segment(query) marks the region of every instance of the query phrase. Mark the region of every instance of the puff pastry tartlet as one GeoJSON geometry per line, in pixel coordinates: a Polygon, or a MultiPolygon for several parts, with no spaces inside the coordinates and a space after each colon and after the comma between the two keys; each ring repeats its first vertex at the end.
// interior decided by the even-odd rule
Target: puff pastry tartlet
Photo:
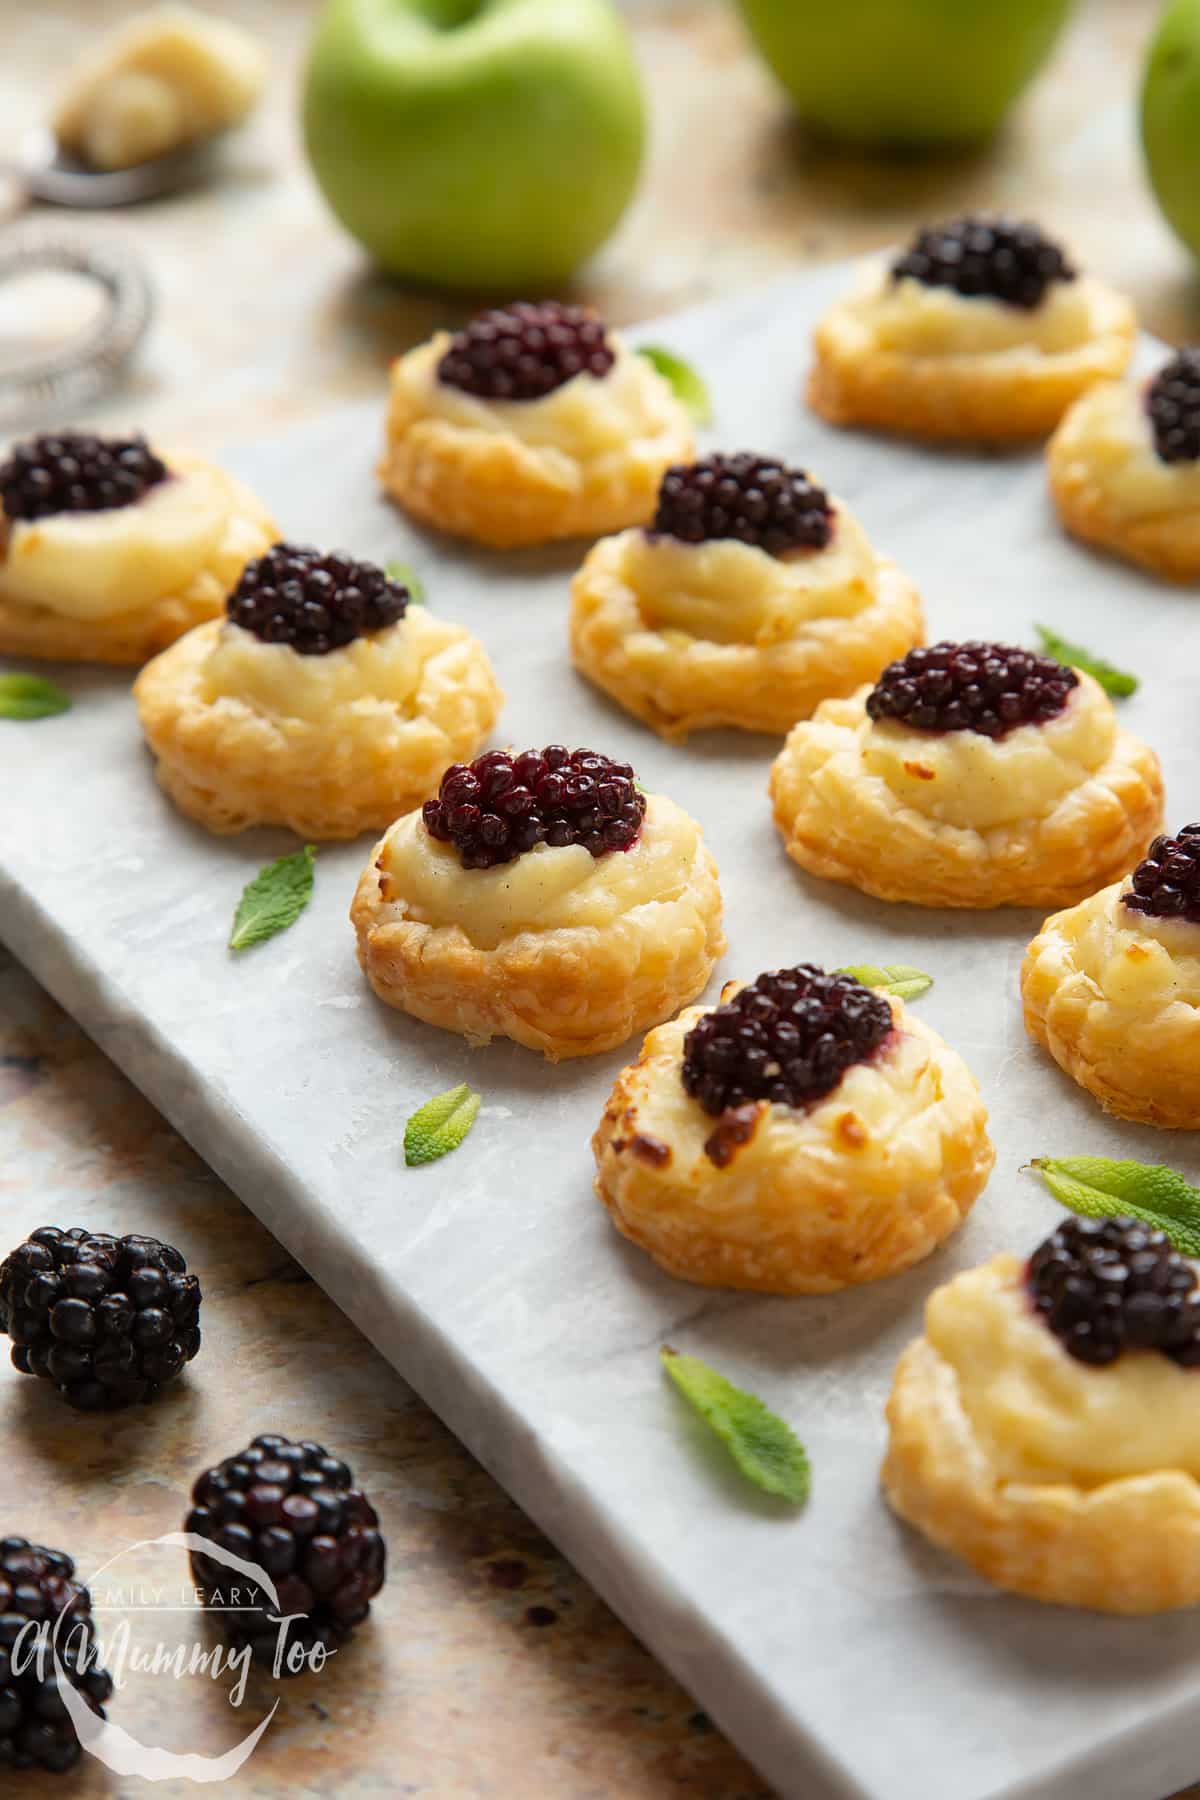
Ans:
{"type": "Polygon", "coordinates": [[[1105,382],[1088,391],[1069,410],[1047,448],[1047,467],[1051,493],[1065,527],[1074,535],[1175,581],[1190,582],[1200,577],[1200,348],[1178,351],[1149,383],[1105,382]]]}
{"type": "Polygon", "coordinates": [[[187,452],[158,454],[142,438],[118,439],[75,433],[47,434],[15,445],[0,467],[0,654],[119,664],[141,663],[200,622],[215,617],[248,560],[260,554],[278,535],[263,506],[247,488],[214,466],[187,452]]]}
{"type": "Polygon", "coordinates": [[[918,648],[888,668],[874,688],[820,706],[811,720],[795,725],[772,769],[770,788],[776,822],[790,856],[811,873],[848,884],[876,897],[938,907],[1067,904],[1092,891],[1141,856],[1161,821],[1162,787],[1158,759],[1146,745],[1118,727],[1111,702],[1092,677],[1017,647],[973,642],[918,648]]]}
{"type": "Polygon", "coordinates": [[[573,659],[580,670],[626,709],[668,738],[683,738],[693,729],[723,725],[781,734],[825,698],[851,693],[924,636],[920,598],[905,576],[873,551],[854,516],[800,471],[763,456],[715,456],[667,470],[652,524],[604,539],[592,549],[572,583],[570,634],[573,659]]]}
{"type": "Polygon", "coordinates": [[[588,751],[553,745],[539,751],[495,751],[447,771],[436,799],[394,825],[374,851],[358,885],[351,912],[362,968],[378,996],[392,1006],[480,1043],[502,1035],[556,1060],[608,1050],[674,1011],[701,991],[725,946],[716,866],[695,822],[670,799],[641,792],[628,765],[588,751]]]}
{"type": "Polygon", "coordinates": [[[620,1074],[593,1140],[597,1191],[618,1229],[673,1275],[698,1283],[786,1294],[819,1294],[896,1273],[928,1255],[957,1228],[986,1183],[994,1158],[978,1086],[957,1054],[895,1000],[850,977],[805,964],[724,988],[717,1008],[693,1008],[647,1035],[639,1060],[620,1074]]]}
{"type": "Polygon", "coordinates": [[[693,432],[688,414],[665,379],[587,308],[544,302],[482,313],[457,335],[440,333],[393,363],[385,451],[378,473],[385,490],[413,517],[451,533],[502,549],[615,531],[650,520],[663,471],[693,454],[693,432]]]}
{"type": "Polygon", "coordinates": [[[1156,838],[1128,881],[1118,882],[1048,919],[1029,947],[1022,968],[1021,985],[1027,1030],[1070,1076],[1117,1116],[1166,1128],[1200,1129],[1200,824],[1190,824],[1175,835],[1156,838]]]}
{"type": "Polygon", "coordinates": [[[343,838],[381,827],[431,794],[448,764],[480,747],[503,701],[486,653],[470,633],[409,602],[408,591],[373,564],[282,542],[248,566],[227,601],[227,617],[195,629],[144,668],[134,688],[145,736],[158,761],[158,780],[180,809],[217,833],[231,833],[259,824],[283,824],[304,837],[343,838]]]}
{"type": "Polygon", "coordinates": [[[1195,1401],[1200,1329],[1195,1268],[1172,1250],[1164,1236],[1133,1219],[1071,1219],[1042,1244],[1027,1264],[1003,1254],[938,1288],[927,1303],[924,1333],[901,1356],[887,1410],[890,1433],[882,1479],[888,1500],[900,1516],[1000,1586],[1035,1599],[1120,1613],[1152,1613],[1200,1603],[1200,1412],[1195,1401]]]}
{"type": "Polygon", "coordinates": [[[868,264],[856,289],[829,312],[816,328],[808,401],[820,415],[837,425],[860,425],[932,440],[1012,442],[1047,436],[1072,402],[1095,382],[1122,374],[1132,354],[1136,321],[1130,303],[1106,286],[1073,270],[1062,252],[1035,226],[987,214],[957,218],[922,230],[898,260],[868,264]]]}

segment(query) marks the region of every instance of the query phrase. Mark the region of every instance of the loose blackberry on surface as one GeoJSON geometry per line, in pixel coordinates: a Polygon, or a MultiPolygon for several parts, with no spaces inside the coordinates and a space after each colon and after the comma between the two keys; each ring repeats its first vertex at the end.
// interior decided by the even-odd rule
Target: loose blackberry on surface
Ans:
{"type": "MultiPolygon", "coordinates": [[[[223,1628],[234,1643],[248,1645],[256,1660],[272,1663],[281,1637],[277,1617],[300,1616],[288,1627],[286,1644],[329,1650],[344,1642],[368,1616],[371,1601],[385,1583],[386,1549],[375,1510],[354,1481],[350,1466],[310,1439],[296,1442],[277,1434],[260,1434],[242,1451],[224,1460],[197,1478],[183,1529],[259,1566],[275,1583],[278,1607],[265,1592],[254,1609],[218,1613],[223,1628]]],[[[215,1606],[230,1583],[230,1567],[194,1549],[189,1553],[196,1582],[215,1606]]],[[[285,1657],[281,1672],[290,1673],[285,1657]]]]}
{"type": "Polygon", "coordinates": [[[225,605],[230,621],[266,643],[287,645],[303,656],[324,655],[404,618],[409,600],[408,590],[378,566],[338,551],[323,552],[309,546],[281,542],[247,565],[225,605]]]}
{"type": "Polygon", "coordinates": [[[553,848],[581,844],[595,857],[629,849],[639,836],[646,810],[645,796],[636,788],[632,767],[586,749],[571,750],[552,744],[537,752],[490,751],[466,765],[456,763],[444,773],[437,798],[425,802],[422,814],[425,827],[436,840],[453,843],[465,868],[482,869],[509,862],[542,842],[553,848]]]}
{"type": "Polygon", "coordinates": [[[674,466],[664,474],[651,531],[694,544],[731,538],[779,557],[801,548],[820,549],[829,543],[835,525],[827,492],[812,482],[806,473],[778,460],[746,452],[727,455],[718,453],[694,463],[674,466]]]}
{"type": "Polygon", "coordinates": [[[41,1769],[61,1773],[79,1761],[80,1746],[75,1727],[65,1709],[55,1660],[88,1709],[102,1719],[114,1686],[110,1676],[99,1664],[88,1589],[74,1579],[75,1567],[72,1557],[17,1536],[0,1538],[0,1771],[41,1769]],[[29,1632],[31,1623],[45,1629],[29,1632]]]}
{"type": "Polygon", "coordinates": [[[615,360],[602,319],[589,307],[550,301],[535,303],[522,302],[480,313],[452,338],[437,367],[438,380],[483,399],[527,401],[541,398],[582,373],[602,379],[615,360]]]}
{"type": "Polygon", "coordinates": [[[851,1064],[866,1060],[891,1034],[894,1020],[887,999],[849,975],[828,974],[809,963],[792,968],[764,974],[739,990],[733,998],[701,1016],[684,1040],[681,1075],[684,1087],[710,1115],[762,1099],[798,1108],[831,1092],[851,1064]]]}
{"type": "Polygon", "coordinates": [[[1035,309],[1052,283],[1073,281],[1077,275],[1060,248],[1035,225],[994,214],[963,215],[921,229],[901,257],[892,265],[892,279],[910,278],[930,287],[946,287],[967,298],[987,298],[1025,309],[1035,309]]]}
{"type": "Polygon", "coordinates": [[[1098,1366],[1109,1364],[1127,1350],[1158,1349],[1185,1367],[1200,1366],[1200,1299],[1195,1268],[1172,1247],[1166,1235],[1130,1217],[1099,1218],[1072,1217],[1041,1244],[1028,1262],[1027,1281],[1033,1305],[1075,1359],[1098,1366]]]}
{"type": "Polygon", "coordinates": [[[1022,725],[1043,723],[1062,711],[1079,680],[1074,671],[1048,658],[1018,647],[975,641],[942,643],[916,648],[886,668],[866,701],[868,715],[875,720],[894,719],[915,729],[939,732],[970,730],[997,739],[1022,725]]]}
{"type": "Polygon", "coordinates": [[[199,1351],[201,1286],[178,1250],[153,1238],[132,1234],[119,1238],[108,1234],[46,1226],[35,1231],[0,1264],[0,1329],[13,1339],[12,1362],[19,1371],[50,1381],[73,1406],[85,1411],[110,1410],[154,1398],[199,1351]]]}
{"type": "Polygon", "coordinates": [[[1150,917],[1183,919],[1200,924],[1200,822],[1185,825],[1175,836],[1162,835],[1156,838],[1130,878],[1131,888],[1121,896],[1124,907],[1150,917]]]}
{"type": "Polygon", "coordinates": [[[133,504],[168,477],[169,470],[141,436],[126,439],[106,438],[91,434],[69,433],[44,434],[16,444],[0,466],[0,506],[10,522],[30,522],[58,514],[102,512],[133,504]]]}
{"type": "Polygon", "coordinates": [[[1160,460],[1168,464],[1200,461],[1200,347],[1181,348],[1163,367],[1146,390],[1146,409],[1150,418],[1156,452],[1160,460]]]}

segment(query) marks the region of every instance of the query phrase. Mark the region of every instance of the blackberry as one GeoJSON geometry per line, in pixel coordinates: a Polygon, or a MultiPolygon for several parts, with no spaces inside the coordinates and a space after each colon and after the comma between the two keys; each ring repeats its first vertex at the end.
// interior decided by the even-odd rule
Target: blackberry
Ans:
{"type": "Polygon", "coordinates": [[[683,1087],[713,1116],[761,1099],[797,1108],[832,1091],[850,1065],[866,1060],[886,1039],[893,1029],[892,1012],[886,998],[845,973],[828,974],[810,963],[760,976],[732,999],[703,1014],[684,1039],[682,1073],[683,1087]]]}
{"type": "Polygon", "coordinates": [[[1146,407],[1150,418],[1157,455],[1164,463],[1194,462],[1200,459],[1200,347],[1183,348],[1166,363],[1146,390],[1146,407]]]}
{"type": "Polygon", "coordinates": [[[662,479],[652,531],[695,544],[718,539],[735,539],[779,557],[798,548],[822,548],[829,542],[834,525],[828,495],[804,473],[775,459],[745,453],[729,455],[716,454],[692,464],[670,467],[662,479]]]}
{"type": "Polygon", "coordinates": [[[1200,1296],[1195,1295],[1197,1272],[1171,1245],[1166,1235],[1130,1217],[1100,1218],[1071,1217],[1040,1245],[1029,1261],[1026,1280],[1034,1306],[1073,1358],[1097,1366],[1111,1363],[1126,1349],[1159,1349],[1184,1367],[1200,1366],[1200,1296]]]}
{"type": "Polygon", "coordinates": [[[132,504],[169,475],[166,466],[140,435],[129,439],[104,438],[88,433],[43,434],[15,445],[0,467],[0,503],[9,521],[32,521],[55,514],[106,511],[132,504]]]}
{"type": "Polygon", "coordinates": [[[608,341],[604,323],[591,308],[551,301],[539,303],[520,303],[480,313],[453,337],[437,368],[439,381],[484,399],[527,401],[541,398],[582,373],[602,378],[614,364],[614,353],[608,341]]]}
{"type": "Polygon", "coordinates": [[[1061,250],[1034,225],[991,213],[960,216],[922,229],[890,270],[894,281],[908,276],[926,286],[950,288],[966,297],[991,298],[1029,311],[1038,306],[1051,283],[1075,280],[1076,274],[1061,250]]]}
{"type": "Polygon", "coordinates": [[[88,1589],[74,1580],[75,1566],[70,1556],[14,1536],[0,1539],[0,1770],[41,1768],[59,1773],[71,1767],[80,1757],[80,1742],[63,1700],[54,1656],[68,1681],[94,1715],[105,1718],[104,1705],[114,1691],[110,1675],[99,1665],[88,1589]],[[41,1629],[28,1631],[31,1622],[41,1629]]]}
{"type": "Polygon", "coordinates": [[[38,1229],[0,1264],[0,1329],[13,1339],[12,1362],[19,1371],[51,1381],[73,1406],[87,1411],[108,1410],[153,1398],[198,1353],[201,1287],[178,1250],[150,1237],[130,1235],[119,1238],[107,1234],[49,1226],[38,1229]]]}
{"type": "Polygon", "coordinates": [[[1153,917],[1179,918],[1200,924],[1200,823],[1184,825],[1176,836],[1159,835],[1151,844],[1146,857],[1136,868],[1131,877],[1132,888],[1121,897],[1128,909],[1153,917]]]}
{"type": "Polygon", "coordinates": [[[383,629],[403,618],[410,598],[407,589],[375,564],[357,560],[342,551],[323,553],[309,546],[278,542],[262,556],[248,563],[225,605],[229,620],[266,643],[286,644],[301,655],[323,655],[347,645],[363,635],[383,629]]]}
{"type": "MultiPolygon", "coordinates": [[[[292,1645],[329,1650],[346,1639],[369,1614],[369,1603],[385,1582],[386,1551],[375,1510],[354,1482],[350,1467],[313,1441],[294,1442],[283,1436],[263,1433],[243,1451],[220,1462],[197,1479],[184,1529],[256,1564],[273,1579],[278,1598],[277,1609],[264,1591],[252,1607],[220,1613],[223,1628],[234,1643],[248,1646],[257,1660],[273,1662],[279,1642],[280,1617],[299,1616],[287,1629],[281,1673],[290,1673],[285,1654],[292,1645]]],[[[193,1550],[191,1568],[207,1604],[220,1605],[231,1584],[245,1588],[246,1578],[215,1559],[193,1550]]]]}
{"type": "Polygon", "coordinates": [[[939,732],[970,730],[995,739],[1023,725],[1042,723],[1061,712],[1079,679],[1073,670],[1045,657],[1018,647],[974,641],[919,647],[886,667],[867,699],[866,711],[873,720],[894,719],[916,729],[939,732]]]}
{"type": "Polygon", "coordinates": [[[508,862],[543,842],[555,848],[581,843],[594,856],[630,849],[640,834],[646,810],[645,796],[636,787],[632,767],[586,749],[571,750],[552,744],[537,752],[490,751],[468,765],[454,764],[444,773],[437,798],[425,802],[422,815],[426,829],[437,840],[454,843],[464,868],[481,869],[508,862]]]}

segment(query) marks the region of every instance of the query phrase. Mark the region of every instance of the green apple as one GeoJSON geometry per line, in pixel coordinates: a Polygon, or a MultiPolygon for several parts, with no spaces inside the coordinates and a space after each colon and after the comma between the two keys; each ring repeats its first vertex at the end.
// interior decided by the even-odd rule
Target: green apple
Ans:
{"type": "Polygon", "coordinates": [[[1141,96],[1142,139],[1151,183],[1169,224],[1191,250],[1200,256],[1200,0],[1174,0],[1165,9],[1149,49],[1141,96]]]}
{"type": "Polygon", "coordinates": [[[833,0],[739,0],[742,13],[769,64],[792,96],[804,121],[841,139],[859,143],[928,146],[981,139],[992,133],[1051,49],[1075,0],[833,0]]]}
{"type": "Polygon", "coordinates": [[[386,270],[453,288],[530,293],[560,284],[610,235],[630,198],[641,163],[645,107],[625,28],[608,0],[327,0],[317,25],[304,86],[304,130],[312,168],[334,214],[386,270]]]}

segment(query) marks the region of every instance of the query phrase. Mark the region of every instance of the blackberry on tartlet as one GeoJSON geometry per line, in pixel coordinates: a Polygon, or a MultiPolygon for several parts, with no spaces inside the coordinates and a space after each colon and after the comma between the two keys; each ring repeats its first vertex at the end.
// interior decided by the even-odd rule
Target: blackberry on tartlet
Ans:
{"type": "Polygon", "coordinates": [[[603,320],[590,307],[545,300],[537,303],[521,302],[480,313],[451,338],[437,365],[438,380],[477,397],[492,400],[530,401],[540,399],[579,375],[604,378],[615,360],[603,320]]]}
{"type": "Polygon", "coordinates": [[[287,645],[300,655],[323,655],[403,620],[411,598],[406,587],[377,566],[339,551],[322,552],[310,546],[281,542],[247,565],[225,604],[229,621],[266,643],[287,645]]]}
{"type": "Polygon", "coordinates": [[[1195,464],[1200,458],[1200,347],[1190,346],[1181,349],[1167,361],[1148,386],[1146,393],[1146,408],[1151,424],[1156,454],[1164,464],[1195,464]]]}
{"type": "Polygon", "coordinates": [[[235,1643],[248,1646],[257,1660],[273,1664],[281,1641],[282,1619],[289,1619],[280,1673],[298,1672],[287,1660],[286,1648],[298,1644],[304,1652],[336,1649],[364,1622],[386,1576],[386,1548],[375,1509],[355,1481],[349,1465],[316,1442],[267,1433],[256,1436],[245,1449],[221,1461],[196,1479],[184,1530],[260,1567],[274,1584],[277,1604],[266,1591],[256,1592],[237,1610],[229,1610],[222,1601],[232,1581],[229,1565],[194,1548],[188,1553],[203,1603],[216,1605],[222,1628],[235,1643]]]}
{"type": "Polygon", "coordinates": [[[0,466],[0,510],[9,521],[32,522],[59,514],[102,512],[134,504],[169,475],[167,466],[141,435],[125,439],[70,432],[41,435],[15,444],[0,466]]]}
{"type": "Polygon", "coordinates": [[[998,214],[980,213],[959,216],[919,230],[907,248],[891,265],[891,280],[912,279],[927,287],[945,287],[965,298],[986,298],[1026,310],[1037,307],[1053,282],[1074,282],[1077,273],[1061,248],[1035,224],[998,214]]]}
{"type": "Polygon", "coordinates": [[[1132,1217],[1072,1218],[1060,1226],[1032,1253],[1026,1278],[1034,1307],[1073,1358],[1095,1366],[1107,1366],[1128,1350],[1157,1350],[1186,1368],[1200,1366],[1200,1308],[1196,1268],[1175,1250],[1165,1234],[1132,1217]]]}
{"type": "Polygon", "coordinates": [[[778,558],[801,549],[823,549],[833,532],[833,514],[828,496],[807,474],[776,459],[748,453],[728,455],[716,453],[697,462],[668,469],[663,478],[651,531],[694,544],[731,539],[756,547],[778,558]]]}
{"type": "Polygon", "coordinates": [[[465,869],[484,869],[508,862],[542,844],[559,848],[580,844],[594,857],[629,849],[637,839],[647,809],[644,795],[637,787],[632,766],[591,751],[552,745],[518,754],[505,750],[487,752],[469,765],[454,764],[443,777],[437,797],[426,802],[421,815],[426,829],[437,840],[453,844],[465,869]]]}
{"type": "Polygon", "coordinates": [[[960,643],[946,642],[915,648],[886,668],[866,699],[866,711],[872,720],[891,719],[917,730],[933,732],[972,731],[997,739],[1024,725],[1044,723],[1062,711],[1079,679],[1073,670],[1048,657],[1014,646],[974,640],[960,643]]]}
{"type": "Polygon", "coordinates": [[[153,1399],[178,1376],[200,1349],[201,1286],[177,1248],[138,1233],[122,1236],[49,1226],[37,1229],[8,1255],[0,1267],[0,1329],[12,1338],[12,1362],[19,1371],[49,1381],[72,1406],[85,1411],[110,1410],[153,1399]]]}
{"type": "Polygon", "coordinates": [[[16,1535],[0,1538],[0,1770],[65,1772],[78,1761],[82,1747],[60,1691],[64,1678],[90,1712],[104,1720],[104,1704],[113,1693],[113,1680],[99,1662],[89,1589],[77,1581],[72,1557],[16,1535]]]}

